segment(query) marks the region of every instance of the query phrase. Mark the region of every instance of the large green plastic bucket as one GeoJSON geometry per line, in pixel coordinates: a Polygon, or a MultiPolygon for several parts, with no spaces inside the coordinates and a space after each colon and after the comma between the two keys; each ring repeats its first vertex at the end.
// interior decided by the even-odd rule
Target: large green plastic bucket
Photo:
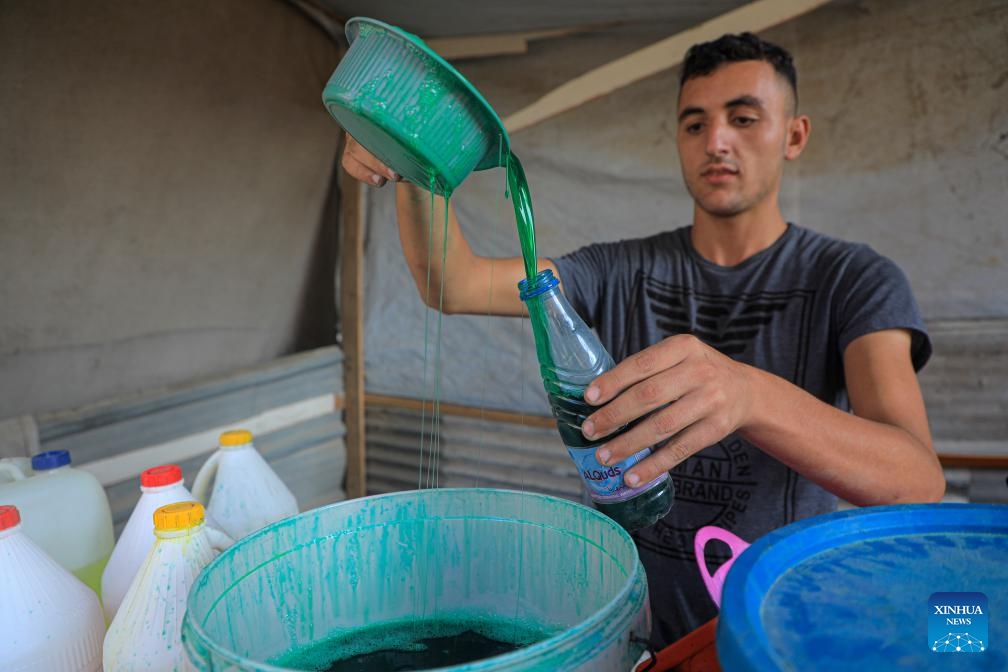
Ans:
{"type": "Polygon", "coordinates": [[[607,517],[580,504],[543,495],[491,489],[435,489],[361,498],[317,509],[277,523],[237,543],[204,569],[190,593],[181,636],[189,658],[196,670],[284,670],[269,661],[320,641],[386,622],[467,614],[505,617],[539,625],[556,634],[503,655],[440,669],[458,671],[629,671],[640,656],[650,630],[646,579],[634,545],[627,533],[607,517]]]}
{"type": "Polygon", "coordinates": [[[345,29],[351,45],[331,76],[323,92],[323,101],[330,114],[363,146],[405,178],[424,188],[442,194],[450,194],[474,170],[505,166],[509,149],[507,134],[500,119],[483,97],[466,79],[415,35],[376,20],[359,17],[348,21],[345,29]]]}

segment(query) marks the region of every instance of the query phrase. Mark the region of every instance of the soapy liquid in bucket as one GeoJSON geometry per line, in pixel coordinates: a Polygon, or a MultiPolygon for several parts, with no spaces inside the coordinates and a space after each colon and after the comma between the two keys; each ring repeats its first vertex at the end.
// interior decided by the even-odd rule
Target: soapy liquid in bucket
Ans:
{"type": "Polygon", "coordinates": [[[398,621],[352,631],[291,652],[272,662],[279,666],[315,672],[400,672],[426,670],[460,665],[508,653],[542,640],[554,634],[539,627],[519,622],[481,618],[438,619],[398,621]]]}

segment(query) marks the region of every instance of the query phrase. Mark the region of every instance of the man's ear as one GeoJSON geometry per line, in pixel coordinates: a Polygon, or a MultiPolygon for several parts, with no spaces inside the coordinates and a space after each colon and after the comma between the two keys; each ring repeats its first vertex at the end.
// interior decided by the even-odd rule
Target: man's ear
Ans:
{"type": "Polygon", "coordinates": [[[802,152],[808,141],[811,129],[811,123],[809,117],[805,115],[796,115],[790,120],[788,129],[787,142],[785,149],[785,159],[790,161],[796,159],[802,152]]]}

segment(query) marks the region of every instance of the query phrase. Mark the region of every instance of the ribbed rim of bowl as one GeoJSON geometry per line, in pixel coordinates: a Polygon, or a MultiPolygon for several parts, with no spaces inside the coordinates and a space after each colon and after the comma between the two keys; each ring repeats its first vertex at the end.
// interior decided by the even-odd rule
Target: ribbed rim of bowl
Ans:
{"type": "MultiPolygon", "coordinates": [[[[463,664],[469,672],[476,672],[503,664],[513,664],[544,653],[560,644],[573,644],[591,636],[597,627],[605,631],[610,630],[602,621],[610,620],[613,614],[629,607],[629,598],[638,576],[643,577],[646,592],[647,586],[643,568],[638,558],[635,566],[628,571],[626,581],[613,598],[588,618],[553,636],[526,647],[494,657],[463,664]]],[[[506,489],[484,488],[438,488],[429,490],[414,490],[395,492],[338,502],[296,515],[255,532],[236,543],[228,552],[269,533],[277,526],[291,525],[304,516],[313,515],[330,508],[344,505],[348,503],[409,497],[414,498],[419,495],[438,496],[461,492],[488,492],[506,493],[547,500],[570,506],[576,506],[570,500],[543,494],[506,489]]],[[[197,619],[191,616],[187,601],[187,608],[183,619],[184,625],[200,636],[201,644],[228,662],[239,666],[250,661],[222,647],[209,639],[197,619]]],[[[613,529],[636,551],[636,546],[628,533],[614,521],[603,514],[587,507],[582,507],[613,529]]],[[[252,661],[262,672],[297,672],[291,668],[281,667],[258,661],[252,661]]],[[[224,558],[222,553],[205,567],[202,574],[210,571],[224,558]]],[[[433,668],[430,672],[457,670],[460,666],[433,668]]],[[[608,644],[609,640],[604,638],[598,645],[608,644]]]]}
{"type": "Polygon", "coordinates": [[[367,17],[353,17],[346,22],[345,31],[351,45],[357,37],[361,24],[366,24],[380,28],[405,41],[425,54],[458,79],[482,107],[484,111],[499,128],[503,142],[503,148],[491,145],[485,155],[481,158],[477,168],[500,167],[500,157],[493,154],[503,154],[505,150],[510,151],[510,140],[503,123],[495,111],[482,95],[469,81],[441,56],[435,52],[419,37],[397,27],[378,20],[367,17]]]}

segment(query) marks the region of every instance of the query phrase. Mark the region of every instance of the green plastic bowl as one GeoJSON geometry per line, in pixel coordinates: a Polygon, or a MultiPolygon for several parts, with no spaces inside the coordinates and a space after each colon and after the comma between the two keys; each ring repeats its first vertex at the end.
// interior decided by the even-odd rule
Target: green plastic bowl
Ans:
{"type": "Polygon", "coordinates": [[[332,75],[323,92],[323,101],[330,114],[365,148],[406,179],[426,189],[445,195],[452,193],[472,171],[504,166],[509,150],[509,140],[500,118],[476,89],[457,71],[416,36],[377,20],[357,17],[347,21],[346,32],[351,46],[332,75]]]}

